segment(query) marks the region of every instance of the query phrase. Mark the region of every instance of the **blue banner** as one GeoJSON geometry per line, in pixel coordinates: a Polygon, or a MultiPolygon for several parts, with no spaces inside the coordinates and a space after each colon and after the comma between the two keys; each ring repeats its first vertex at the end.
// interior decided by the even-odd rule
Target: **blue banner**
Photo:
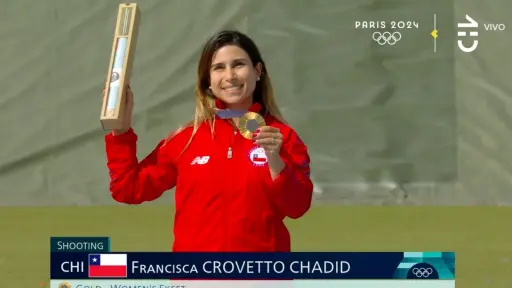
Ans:
{"type": "Polygon", "coordinates": [[[344,253],[332,252],[257,253],[188,253],[122,252],[98,254],[82,253],[52,252],[51,257],[51,279],[91,279],[95,278],[110,279],[267,279],[433,279],[455,280],[455,254],[451,252],[348,252],[344,253]]]}

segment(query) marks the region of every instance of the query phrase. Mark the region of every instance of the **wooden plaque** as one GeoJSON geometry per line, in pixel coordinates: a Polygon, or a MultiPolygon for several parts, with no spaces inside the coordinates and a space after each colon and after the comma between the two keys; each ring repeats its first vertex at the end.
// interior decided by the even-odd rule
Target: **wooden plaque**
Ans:
{"type": "Polygon", "coordinates": [[[114,38],[105,90],[106,95],[103,99],[100,121],[104,130],[111,130],[122,129],[124,124],[125,101],[124,96],[126,87],[130,82],[137,41],[141,13],[137,4],[133,3],[124,3],[119,5],[114,38]]]}

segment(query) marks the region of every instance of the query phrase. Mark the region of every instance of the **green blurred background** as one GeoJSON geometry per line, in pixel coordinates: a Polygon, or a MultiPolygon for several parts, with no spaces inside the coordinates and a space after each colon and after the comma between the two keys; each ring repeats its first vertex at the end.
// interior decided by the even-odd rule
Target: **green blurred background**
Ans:
{"type": "MultiPolygon", "coordinates": [[[[325,0],[313,2],[304,0],[255,1],[229,0],[141,0],[142,20],[132,83],[136,101],[134,127],[140,137],[138,154],[141,158],[151,151],[159,140],[192,116],[196,64],[201,45],[215,32],[224,28],[236,28],[248,33],[260,46],[274,84],[278,102],[288,120],[309,146],[315,187],[315,206],[303,219],[289,222],[295,250],[456,250],[459,287],[510,287],[512,229],[507,220],[511,219],[512,187],[512,111],[508,30],[490,33],[482,28],[483,23],[507,24],[510,3],[504,0],[488,2],[473,0],[442,1],[398,0],[325,0]],[[372,40],[372,32],[393,31],[388,27],[380,29],[355,29],[355,21],[416,21],[419,28],[397,30],[403,37],[395,46],[380,45],[372,40]],[[480,45],[474,53],[464,53],[456,48],[456,23],[463,21],[466,13],[480,23],[480,45]],[[439,32],[436,53],[431,33],[435,13],[439,32]]],[[[31,287],[47,283],[49,236],[110,235],[115,250],[169,250],[172,243],[173,192],[169,192],[153,203],[136,207],[118,205],[109,196],[102,127],[99,122],[100,94],[107,70],[119,1],[54,0],[38,2],[27,0],[4,0],[0,12],[0,64],[0,149],[0,287],[31,287]]]]}

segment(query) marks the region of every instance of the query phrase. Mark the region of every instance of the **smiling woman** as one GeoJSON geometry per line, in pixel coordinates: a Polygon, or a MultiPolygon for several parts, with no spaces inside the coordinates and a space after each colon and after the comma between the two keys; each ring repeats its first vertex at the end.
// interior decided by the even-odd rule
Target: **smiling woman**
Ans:
{"type": "MultiPolygon", "coordinates": [[[[116,201],[129,204],[137,204],[158,198],[166,191],[176,186],[175,201],[174,251],[269,251],[291,251],[290,235],[283,221],[287,217],[297,219],[310,209],[313,187],[309,177],[310,169],[307,148],[296,133],[284,120],[276,104],[265,64],[255,43],[246,35],[237,31],[228,30],[217,33],[204,46],[198,67],[194,120],[160,142],[155,150],[139,163],[136,154],[137,135],[129,125],[129,118],[125,128],[106,136],[106,150],[111,179],[110,188],[112,196],[116,201]],[[247,114],[258,115],[256,124],[262,125],[252,135],[243,137],[238,129],[239,117],[247,114]],[[231,117],[221,117],[219,111],[228,111],[231,117]]],[[[127,89],[127,104],[130,112],[133,106],[131,90],[127,89]]]]}
{"type": "Polygon", "coordinates": [[[231,109],[246,110],[252,105],[252,92],[255,88],[255,83],[260,80],[262,63],[253,64],[248,54],[240,47],[233,45],[228,45],[219,49],[214,55],[211,67],[210,78],[211,84],[209,88],[216,97],[225,103],[227,108],[231,109]]]}

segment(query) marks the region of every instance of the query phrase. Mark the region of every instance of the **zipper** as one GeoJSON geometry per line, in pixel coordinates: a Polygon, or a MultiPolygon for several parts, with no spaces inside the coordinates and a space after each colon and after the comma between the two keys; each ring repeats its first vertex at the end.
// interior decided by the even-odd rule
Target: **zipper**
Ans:
{"type": "MultiPolygon", "coordinates": [[[[227,171],[230,175],[234,172],[233,166],[237,163],[233,160],[233,147],[235,143],[237,135],[237,128],[233,126],[233,133],[229,140],[229,146],[227,152],[227,161],[226,165],[227,171]]],[[[230,211],[230,209],[226,209],[224,212],[225,222],[224,231],[225,239],[222,244],[223,247],[230,247],[232,246],[230,242],[232,241],[230,236],[232,232],[229,222],[230,217],[227,211],[230,211]]],[[[225,190],[223,197],[226,202],[225,206],[230,208],[232,195],[228,193],[232,188],[228,185],[225,190]]],[[[230,182],[225,182],[228,183],[230,182]]]]}

